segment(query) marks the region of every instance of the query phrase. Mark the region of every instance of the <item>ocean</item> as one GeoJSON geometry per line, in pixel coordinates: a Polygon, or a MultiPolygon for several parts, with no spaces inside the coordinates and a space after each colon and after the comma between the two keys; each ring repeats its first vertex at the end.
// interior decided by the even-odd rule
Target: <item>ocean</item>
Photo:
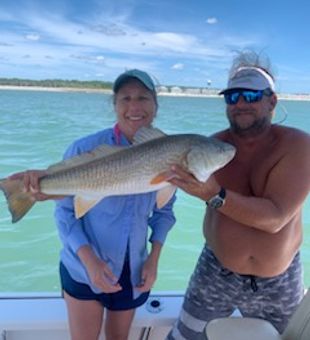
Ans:
{"type": "MultiPolygon", "coordinates": [[[[106,94],[87,92],[58,92],[23,90],[0,90],[0,115],[1,119],[0,128],[1,141],[0,146],[0,179],[12,173],[32,168],[44,168],[60,160],[65,149],[75,139],[113,125],[115,120],[111,96],[106,94]]],[[[53,219],[54,202],[40,202],[18,223],[12,225],[4,197],[0,192],[0,273],[0,294],[16,292],[60,292],[58,269],[59,253],[61,246],[53,219]]],[[[153,290],[170,291],[184,291],[204,242],[202,234],[202,222],[205,206],[203,202],[178,190],[175,208],[177,222],[169,234],[160,259],[158,278],[153,290]]],[[[227,127],[223,98],[195,97],[179,97],[159,96],[159,111],[154,125],[169,134],[190,132],[208,135],[227,127]]],[[[300,101],[280,100],[274,122],[295,127],[310,132],[310,101],[300,101]]],[[[304,268],[305,286],[310,287],[310,197],[308,197],[303,210],[304,238],[301,253],[304,268]]]]}

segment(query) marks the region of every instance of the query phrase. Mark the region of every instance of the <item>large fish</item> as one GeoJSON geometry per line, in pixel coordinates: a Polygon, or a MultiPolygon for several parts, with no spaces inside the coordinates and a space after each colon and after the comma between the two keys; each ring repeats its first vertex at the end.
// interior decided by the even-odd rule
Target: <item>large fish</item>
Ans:
{"type": "MultiPolygon", "coordinates": [[[[141,128],[135,136],[133,145],[129,147],[119,147],[103,145],[94,150],[50,166],[47,170],[47,175],[39,179],[41,192],[50,195],[74,196],[75,217],[80,218],[97,203],[105,197],[114,195],[135,194],[157,191],[157,205],[160,209],[167,203],[177,189],[167,181],[173,177],[170,168],[172,164],[179,164],[190,172],[200,181],[205,181],[215,171],[224,166],[234,157],[235,149],[232,145],[213,138],[195,134],[189,134],[167,135],[157,129],[151,128],[141,128]]],[[[36,201],[30,193],[25,191],[22,179],[0,179],[0,188],[5,194],[12,217],[12,223],[17,222],[28,212],[36,201]]]]}

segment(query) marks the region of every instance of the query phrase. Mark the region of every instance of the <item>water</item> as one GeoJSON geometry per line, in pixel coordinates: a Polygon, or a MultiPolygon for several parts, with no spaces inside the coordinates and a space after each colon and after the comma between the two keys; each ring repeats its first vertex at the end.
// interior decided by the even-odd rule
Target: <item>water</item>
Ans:
{"type": "MultiPolygon", "coordinates": [[[[12,173],[31,168],[44,168],[50,164],[60,160],[65,149],[74,139],[112,125],[115,120],[111,98],[107,95],[94,93],[29,91],[0,90],[0,114],[1,118],[0,129],[1,140],[0,147],[0,178],[12,173]]],[[[0,272],[0,293],[11,292],[59,292],[58,264],[60,244],[53,220],[54,202],[39,202],[25,218],[16,224],[11,224],[4,197],[0,193],[0,272]]],[[[169,235],[161,256],[158,278],[154,290],[184,290],[203,244],[202,229],[202,220],[205,206],[203,202],[179,191],[175,210],[178,221],[169,235]]],[[[187,132],[210,134],[227,126],[224,105],[221,98],[159,97],[160,110],[156,122],[156,126],[168,133],[178,133],[187,132]]],[[[310,123],[310,102],[300,101],[281,101],[275,122],[282,121],[287,110],[287,119],[282,123],[309,131],[310,123]]],[[[302,248],[302,257],[305,269],[305,285],[310,286],[310,198],[307,198],[304,210],[304,240],[302,248]]]]}

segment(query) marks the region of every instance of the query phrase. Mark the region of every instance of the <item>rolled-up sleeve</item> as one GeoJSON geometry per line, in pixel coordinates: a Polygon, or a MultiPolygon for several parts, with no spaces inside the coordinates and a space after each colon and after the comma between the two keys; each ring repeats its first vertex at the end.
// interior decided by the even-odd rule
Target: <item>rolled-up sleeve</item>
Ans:
{"type": "Polygon", "coordinates": [[[148,223],[152,230],[149,241],[151,242],[156,241],[161,242],[159,243],[164,244],[168,233],[175,223],[176,221],[173,211],[173,205],[176,199],[175,194],[171,199],[165,206],[160,209],[156,207],[154,208],[152,216],[149,218],[148,223]]]}

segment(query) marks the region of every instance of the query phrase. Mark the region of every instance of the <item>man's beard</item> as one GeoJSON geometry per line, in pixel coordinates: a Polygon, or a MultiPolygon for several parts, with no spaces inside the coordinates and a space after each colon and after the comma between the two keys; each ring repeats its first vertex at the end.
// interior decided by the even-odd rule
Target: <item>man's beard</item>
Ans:
{"type": "Polygon", "coordinates": [[[250,126],[244,127],[241,126],[234,121],[230,119],[229,119],[231,130],[236,134],[241,137],[253,137],[258,135],[262,133],[270,123],[268,117],[263,117],[255,120],[250,126]]]}

